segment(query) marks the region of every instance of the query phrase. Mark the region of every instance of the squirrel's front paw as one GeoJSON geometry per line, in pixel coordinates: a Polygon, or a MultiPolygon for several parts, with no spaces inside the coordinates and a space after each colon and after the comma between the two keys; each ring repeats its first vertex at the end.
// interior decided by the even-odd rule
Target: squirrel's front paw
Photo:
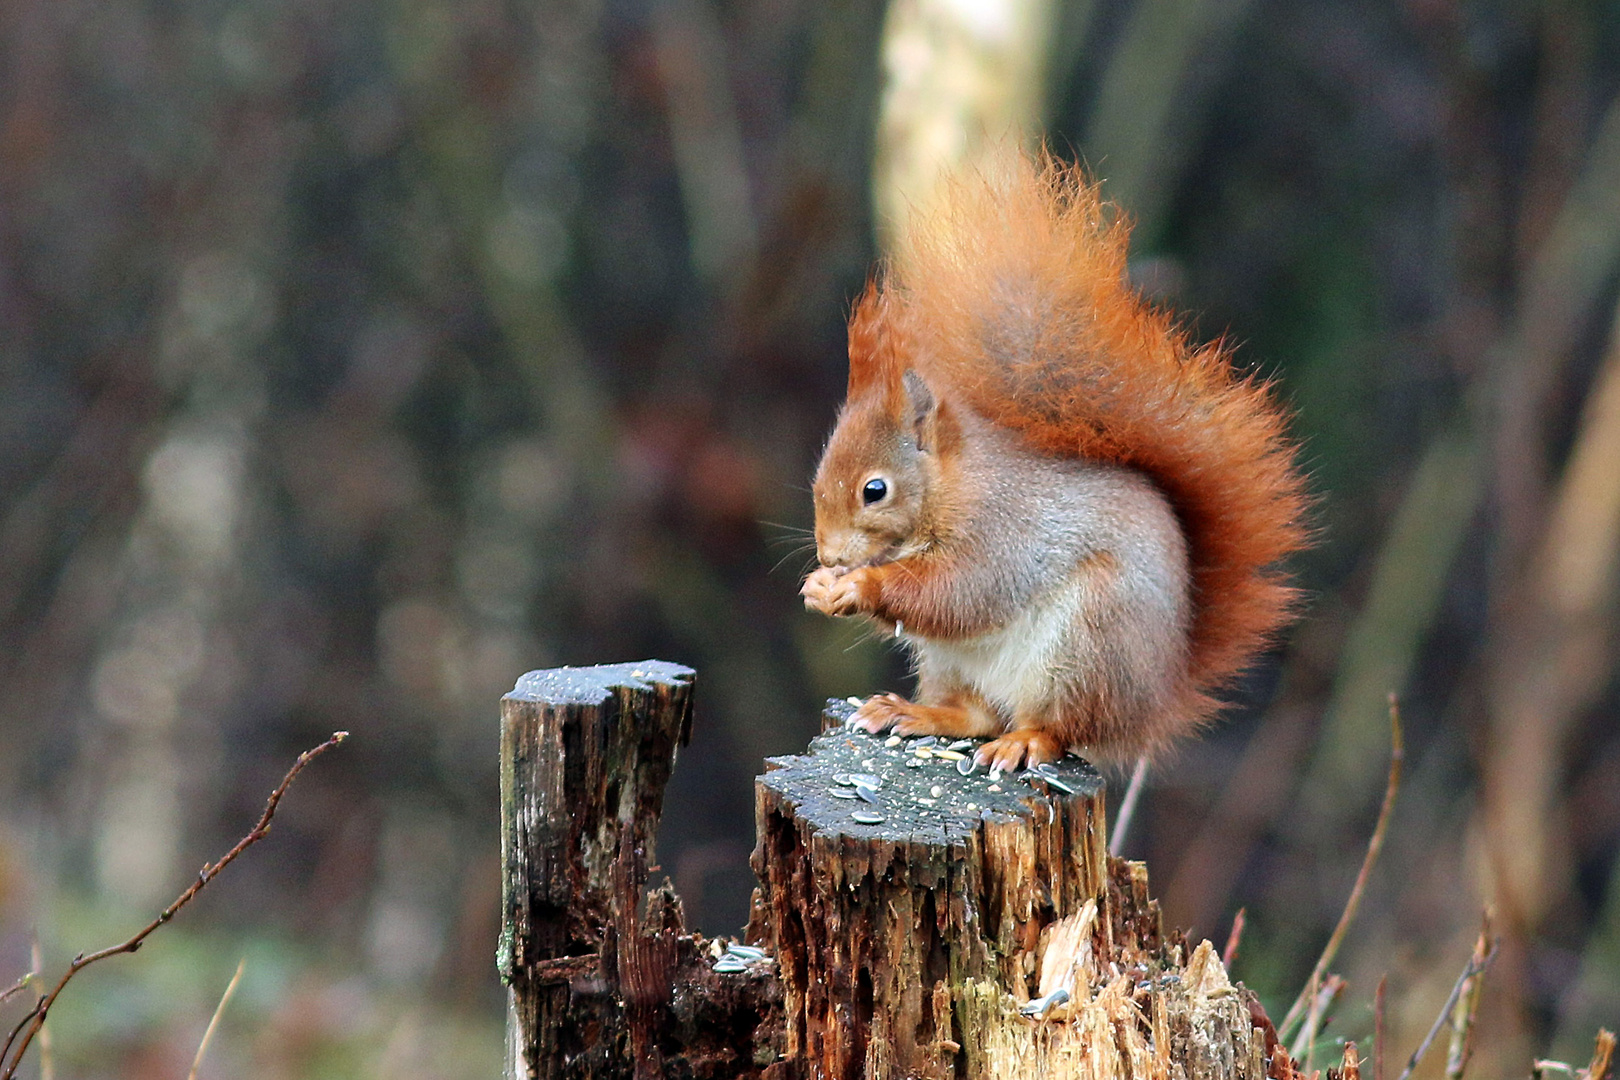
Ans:
{"type": "Polygon", "coordinates": [[[867,569],[844,570],[838,567],[821,567],[809,575],[801,589],[807,608],[831,616],[846,616],[859,613],[866,608],[862,601],[862,588],[867,578],[867,569]]]}

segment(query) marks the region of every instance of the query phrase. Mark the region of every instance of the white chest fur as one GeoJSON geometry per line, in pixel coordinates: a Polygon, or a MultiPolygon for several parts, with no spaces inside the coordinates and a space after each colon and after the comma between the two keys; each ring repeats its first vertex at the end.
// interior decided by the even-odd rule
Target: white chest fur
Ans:
{"type": "Polygon", "coordinates": [[[1076,624],[1075,613],[1084,610],[1082,592],[1087,587],[1083,581],[1072,581],[1032,602],[1001,627],[966,639],[935,639],[906,634],[906,640],[918,655],[920,665],[944,682],[959,682],[973,688],[1009,718],[1020,713],[1045,711],[1041,707],[1052,703],[1062,687],[1074,688],[1076,656],[1082,655],[1084,627],[1076,624]]]}

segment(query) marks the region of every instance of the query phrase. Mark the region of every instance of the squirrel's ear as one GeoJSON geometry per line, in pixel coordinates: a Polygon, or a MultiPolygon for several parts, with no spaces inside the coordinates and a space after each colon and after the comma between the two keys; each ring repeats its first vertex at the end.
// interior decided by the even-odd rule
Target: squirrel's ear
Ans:
{"type": "Polygon", "coordinates": [[[933,454],[947,453],[955,448],[960,430],[953,412],[947,403],[940,399],[916,371],[907,369],[903,377],[903,384],[906,414],[920,450],[933,454]]]}
{"type": "Polygon", "coordinates": [[[854,400],[876,389],[886,400],[894,400],[901,392],[902,367],[897,348],[897,330],[890,315],[889,304],[873,278],[868,284],[852,315],[849,326],[849,376],[847,394],[848,400],[854,400]]]}

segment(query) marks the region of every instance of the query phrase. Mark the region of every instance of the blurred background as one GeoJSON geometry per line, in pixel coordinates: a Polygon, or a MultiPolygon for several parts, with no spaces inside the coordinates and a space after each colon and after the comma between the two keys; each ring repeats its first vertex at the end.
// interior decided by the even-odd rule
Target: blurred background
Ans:
{"type": "Polygon", "coordinates": [[[893,0],[578,0],[7,0],[0,26],[0,985],[26,971],[36,937],[48,970],[133,932],[248,828],[294,755],[340,727],[354,737],[303,775],[261,844],[143,949],[81,975],[50,1016],[55,1076],[180,1076],[238,959],[246,971],[203,1076],[481,1078],[499,1072],[503,994],[497,982],[497,701],[528,668],[660,657],[699,669],[696,734],[673,779],[658,857],[705,933],[737,932],[751,887],[752,775],[814,732],[821,699],[905,685],[899,657],[797,601],[810,474],[844,387],[843,320],[909,193],[999,129],[1042,131],[1058,154],[1088,162],[1136,222],[1132,275],[1204,337],[1223,336],[1292,403],[1317,495],[1321,543],[1296,565],[1311,598],[1305,618],[1244,689],[1229,721],[1153,775],[1126,854],[1147,859],[1169,919],[1219,943],[1247,909],[1237,972],[1281,1015],[1337,919],[1376,817],[1388,759],[1387,693],[1403,695],[1408,772],[1382,863],[1337,967],[1351,980],[1328,1034],[1368,1039],[1374,985],[1388,974],[1390,1050],[1404,1061],[1464,966],[1487,903],[1504,947],[1485,985],[1477,1075],[1524,1075],[1533,1056],[1586,1060],[1595,1026],[1620,1021],[1620,689],[1613,678],[1620,541],[1620,6],[1601,0],[893,0]]]}

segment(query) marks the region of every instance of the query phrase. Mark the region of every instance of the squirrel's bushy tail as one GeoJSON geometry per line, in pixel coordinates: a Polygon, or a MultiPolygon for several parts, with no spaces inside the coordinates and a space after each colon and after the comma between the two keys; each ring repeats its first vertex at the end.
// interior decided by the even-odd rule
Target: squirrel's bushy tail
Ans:
{"type": "Polygon", "coordinates": [[[1283,412],[1263,380],[1235,372],[1221,343],[1193,346],[1169,315],[1143,301],[1126,277],[1128,227],[1079,168],[1009,149],[973,175],[948,182],[935,201],[912,214],[883,285],[883,322],[901,322],[911,358],[924,378],[952,389],[979,414],[1020,433],[1042,452],[1123,463],[1150,475],[1174,504],[1188,537],[1195,613],[1190,642],[1191,710],[1200,719],[1217,708],[1211,693],[1230,683],[1290,618],[1297,597],[1277,564],[1308,541],[1307,496],[1283,412]]]}

